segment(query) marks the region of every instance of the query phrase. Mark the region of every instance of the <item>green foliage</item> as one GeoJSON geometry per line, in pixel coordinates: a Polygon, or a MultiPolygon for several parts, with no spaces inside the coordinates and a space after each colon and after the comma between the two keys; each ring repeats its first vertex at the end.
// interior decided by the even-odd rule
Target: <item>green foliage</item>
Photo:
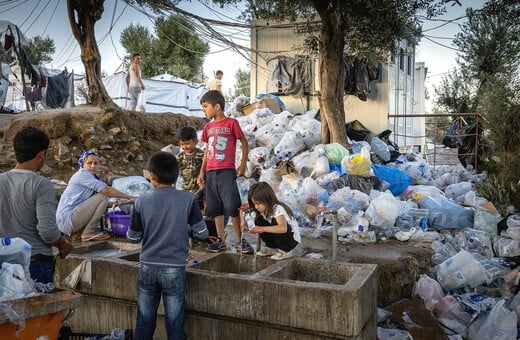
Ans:
{"type": "Polygon", "coordinates": [[[29,40],[28,46],[24,48],[29,61],[33,64],[39,64],[48,63],[52,61],[52,56],[55,51],[54,40],[47,36],[48,37],[35,36],[29,40]]]}
{"type": "Polygon", "coordinates": [[[477,106],[476,89],[471,79],[464,76],[460,70],[454,69],[448,73],[448,75],[443,78],[440,85],[433,87],[436,95],[435,105],[437,109],[444,112],[459,113],[471,113],[476,112],[477,106]]]}
{"type": "Polygon", "coordinates": [[[154,56],[152,50],[152,42],[154,38],[147,28],[139,24],[131,24],[123,30],[120,35],[120,40],[121,44],[125,49],[127,53],[125,60],[128,64],[132,62],[131,58],[133,53],[140,53],[141,57],[142,57],[140,65],[143,77],[150,77],[158,74],[155,68],[154,56]]]}
{"type": "Polygon", "coordinates": [[[498,176],[492,175],[488,177],[488,182],[477,183],[477,189],[480,195],[489,201],[492,202],[502,215],[506,215],[507,207],[511,205],[518,209],[520,206],[520,183],[497,177],[498,176]]]}
{"type": "Polygon", "coordinates": [[[504,3],[499,7],[486,7],[481,11],[467,9],[467,22],[462,25],[461,32],[457,34],[453,42],[459,49],[458,62],[462,70],[471,78],[478,80],[479,84],[483,84],[500,75],[515,74],[520,62],[520,22],[517,17],[511,17],[511,12],[515,6],[507,6],[507,0],[489,2],[493,3],[504,3]]]}
{"type": "Polygon", "coordinates": [[[456,38],[454,42],[460,50],[458,62],[466,80],[471,79],[477,88],[472,92],[476,94],[477,109],[481,116],[480,122],[485,131],[484,150],[480,155],[481,164],[478,170],[487,170],[489,174],[489,181],[478,186],[479,193],[494,203],[501,213],[505,213],[506,207],[512,204],[518,209],[520,205],[519,169],[520,165],[520,88],[518,68],[520,61],[520,23],[518,19],[520,4],[507,0],[495,0],[487,2],[482,11],[468,10],[468,22],[462,26],[462,31],[456,38]]]}
{"type": "Polygon", "coordinates": [[[163,73],[169,73],[181,78],[193,81],[202,82],[201,71],[204,59],[209,50],[209,45],[201,40],[197,35],[192,24],[186,19],[178,15],[174,15],[167,18],[163,17],[158,18],[155,23],[155,35],[151,34],[146,27],[132,24],[123,30],[121,34],[121,43],[128,53],[127,58],[130,61],[132,53],[139,52],[142,58],[141,65],[143,78],[163,73]]]}
{"type": "Polygon", "coordinates": [[[250,97],[250,71],[246,70],[238,69],[235,75],[235,82],[234,89],[229,91],[228,95],[233,99],[241,95],[243,96],[250,97]]]}

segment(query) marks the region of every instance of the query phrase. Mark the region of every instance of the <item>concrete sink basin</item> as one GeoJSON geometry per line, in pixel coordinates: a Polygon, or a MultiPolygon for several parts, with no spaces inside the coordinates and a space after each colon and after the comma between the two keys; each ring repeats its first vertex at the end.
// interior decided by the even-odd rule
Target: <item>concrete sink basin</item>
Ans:
{"type": "Polygon", "coordinates": [[[377,286],[376,265],[343,263],[301,258],[278,262],[264,258],[243,255],[241,262],[239,254],[224,253],[189,267],[187,271],[187,309],[190,313],[230,317],[243,320],[249,323],[259,323],[296,330],[327,337],[340,337],[344,339],[361,339],[368,334],[374,334],[376,323],[377,286]]]}

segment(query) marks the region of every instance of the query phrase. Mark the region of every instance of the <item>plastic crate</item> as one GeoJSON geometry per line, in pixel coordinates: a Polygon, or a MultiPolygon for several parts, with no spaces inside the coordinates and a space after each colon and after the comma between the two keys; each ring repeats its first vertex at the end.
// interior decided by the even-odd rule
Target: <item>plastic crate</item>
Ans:
{"type": "MultiPolygon", "coordinates": [[[[99,340],[111,335],[111,334],[86,333],[79,333],[73,332],[71,328],[67,326],[63,326],[60,330],[57,340],[81,340],[90,339],[99,340]]],[[[124,336],[124,340],[134,340],[133,333],[133,329],[126,329],[124,336]]]]}

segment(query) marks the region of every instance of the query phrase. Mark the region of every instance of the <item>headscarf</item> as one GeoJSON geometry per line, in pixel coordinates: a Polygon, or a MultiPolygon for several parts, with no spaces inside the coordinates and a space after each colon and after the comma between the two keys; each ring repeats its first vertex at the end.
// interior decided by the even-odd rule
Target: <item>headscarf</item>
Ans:
{"type": "Polygon", "coordinates": [[[98,153],[96,151],[92,150],[86,150],[88,151],[83,151],[80,156],[78,162],[81,169],[85,160],[89,155],[94,155],[99,157],[98,153]]]}

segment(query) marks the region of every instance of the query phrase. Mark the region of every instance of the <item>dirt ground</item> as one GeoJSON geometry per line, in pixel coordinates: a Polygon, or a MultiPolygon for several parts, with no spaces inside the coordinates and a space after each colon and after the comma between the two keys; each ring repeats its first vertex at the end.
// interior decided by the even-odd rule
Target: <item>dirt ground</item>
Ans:
{"type": "MultiPolygon", "coordinates": [[[[41,127],[50,134],[51,142],[47,159],[48,167],[41,173],[52,179],[67,182],[71,175],[78,169],[77,160],[82,150],[89,149],[97,149],[100,153],[102,164],[100,173],[102,178],[107,181],[114,176],[140,175],[147,159],[152,153],[171,143],[178,144],[176,136],[179,127],[189,125],[199,129],[203,122],[201,118],[189,117],[180,114],[166,113],[150,113],[146,114],[121,110],[106,111],[100,108],[89,106],[81,106],[70,109],[66,109],[32,112],[13,115],[0,114],[0,173],[10,169],[16,164],[10,140],[21,126],[31,125],[41,127]]],[[[378,300],[380,306],[386,306],[404,297],[410,297],[414,281],[431,266],[431,250],[429,245],[402,243],[398,241],[366,245],[355,245],[338,242],[337,261],[377,264],[379,277],[378,300]]],[[[332,245],[330,237],[310,238],[304,236],[301,256],[314,252],[326,259],[332,259],[332,245]]],[[[256,238],[249,241],[254,244],[256,238]]]]}
{"type": "Polygon", "coordinates": [[[113,176],[141,175],[143,167],[151,154],[172,143],[177,145],[178,141],[176,135],[179,128],[188,124],[198,129],[202,124],[202,119],[173,113],[154,113],[146,114],[123,110],[114,110],[106,111],[100,108],[85,105],[73,108],[32,112],[10,115],[0,114],[0,132],[4,132],[0,142],[0,171],[5,171],[13,167],[15,163],[15,159],[11,144],[11,140],[20,127],[30,125],[39,127],[47,131],[51,138],[51,142],[47,157],[47,168],[42,169],[42,173],[50,178],[66,182],[78,168],[77,160],[82,150],[97,149],[101,158],[100,176],[106,180],[113,176]]]}

